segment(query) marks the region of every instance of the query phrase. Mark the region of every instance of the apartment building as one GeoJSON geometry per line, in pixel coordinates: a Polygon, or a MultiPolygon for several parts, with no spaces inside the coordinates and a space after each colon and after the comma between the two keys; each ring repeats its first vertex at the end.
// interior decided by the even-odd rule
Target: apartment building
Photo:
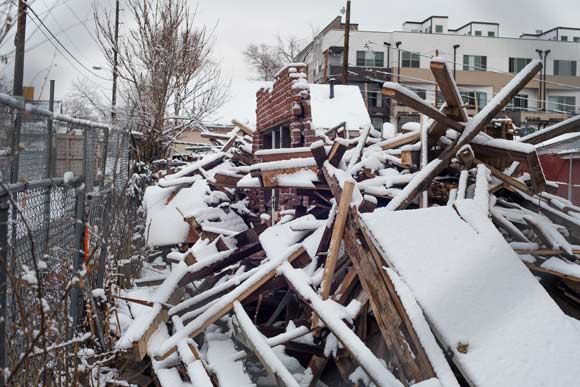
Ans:
{"type": "MultiPolygon", "coordinates": [[[[454,72],[465,102],[471,113],[478,111],[520,70],[533,59],[541,59],[545,62],[546,82],[540,82],[540,74],[511,103],[505,113],[525,132],[540,128],[574,114],[580,114],[580,74],[576,66],[580,60],[580,28],[557,27],[544,32],[540,31],[515,37],[502,36],[499,23],[472,21],[456,28],[450,28],[447,16],[432,16],[420,21],[405,21],[400,31],[362,31],[357,24],[351,24],[349,46],[349,83],[358,85],[366,102],[374,126],[380,128],[384,122],[389,121],[399,126],[405,121],[415,121],[419,118],[412,110],[385,99],[380,93],[382,83],[387,80],[397,81],[411,88],[430,103],[440,105],[442,99],[438,95],[429,66],[430,58],[434,56],[444,57],[454,72]]],[[[318,34],[298,56],[296,60],[308,64],[308,77],[310,82],[326,83],[335,78],[338,83],[342,79],[344,46],[344,24],[338,16],[318,34]]]]}

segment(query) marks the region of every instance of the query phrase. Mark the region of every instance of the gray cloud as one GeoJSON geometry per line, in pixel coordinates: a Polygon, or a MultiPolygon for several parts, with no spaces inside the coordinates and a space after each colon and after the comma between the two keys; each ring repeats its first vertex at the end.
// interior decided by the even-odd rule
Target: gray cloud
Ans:
{"type": "MultiPolygon", "coordinates": [[[[215,45],[214,56],[221,66],[224,78],[237,80],[251,78],[251,73],[240,52],[250,43],[273,43],[276,35],[294,35],[305,38],[311,37],[311,27],[323,27],[337,14],[346,1],[338,0],[295,0],[291,2],[268,0],[190,0],[192,8],[198,3],[197,21],[211,28],[215,26],[215,45]]],[[[408,0],[397,2],[381,0],[352,0],[352,22],[360,24],[360,30],[399,30],[404,20],[420,20],[431,15],[448,15],[450,27],[457,27],[471,20],[499,22],[501,35],[514,37],[524,32],[533,32],[537,29],[548,29],[557,25],[580,27],[577,17],[580,12],[580,3],[576,0],[562,0],[557,3],[545,1],[502,0],[472,1],[448,0],[430,1],[408,0]]],[[[33,0],[32,7],[42,16],[45,23],[78,60],[90,68],[94,66],[105,67],[106,63],[96,43],[91,36],[94,32],[91,0],[33,0]],[[51,13],[46,11],[54,7],[51,13]]],[[[34,85],[39,92],[55,51],[44,35],[36,27],[30,19],[27,28],[28,36],[25,75],[25,83],[34,85]]],[[[56,53],[55,66],[50,70],[49,78],[57,80],[57,98],[61,98],[70,90],[72,83],[78,79],[102,89],[108,98],[110,82],[96,78],[67,56],[56,53]]],[[[5,54],[13,50],[12,36],[0,48],[0,53],[5,54]]],[[[114,0],[100,0],[98,5],[114,9],[114,0]]],[[[12,66],[4,66],[3,73],[12,78],[12,66]]],[[[96,73],[105,78],[111,78],[106,68],[96,73]]],[[[49,90],[45,90],[42,97],[46,98],[49,90]]]]}

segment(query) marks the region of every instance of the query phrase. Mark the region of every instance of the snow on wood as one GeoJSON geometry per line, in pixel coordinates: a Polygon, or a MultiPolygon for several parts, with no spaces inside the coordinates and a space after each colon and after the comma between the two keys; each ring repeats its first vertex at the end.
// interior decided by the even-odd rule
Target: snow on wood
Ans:
{"type": "Polygon", "coordinates": [[[281,272],[297,292],[303,298],[309,303],[320,318],[333,333],[343,345],[352,355],[370,377],[377,386],[402,387],[401,382],[394,377],[375,356],[343,321],[335,317],[331,302],[322,300],[309,285],[309,281],[305,273],[293,268],[288,264],[283,264],[280,269],[281,272]]]}
{"type": "Polygon", "coordinates": [[[274,352],[270,347],[264,337],[254,325],[242,306],[239,302],[235,301],[233,305],[237,321],[241,330],[247,338],[249,344],[255,354],[268,372],[279,385],[286,387],[301,387],[281,361],[276,356],[274,352]]]}
{"type": "Polygon", "coordinates": [[[471,383],[481,386],[514,385],[538,386],[543,385],[567,385],[575,383],[580,376],[580,369],[574,366],[580,359],[580,352],[576,349],[580,341],[580,335],[556,304],[523,265],[510,247],[487,218],[470,200],[455,203],[455,208],[441,207],[390,213],[380,209],[371,214],[363,214],[362,218],[393,268],[409,286],[444,345],[452,351],[456,362],[471,383]],[[420,245],[397,235],[411,234],[423,241],[420,245]]]}
{"type": "Polygon", "coordinates": [[[347,85],[334,85],[334,98],[329,98],[330,92],[329,85],[323,84],[309,84],[310,96],[310,103],[312,114],[312,128],[317,129],[326,129],[331,128],[342,122],[346,122],[346,127],[347,131],[359,131],[371,125],[370,117],[359,89],[357,86],[347,85]]]}

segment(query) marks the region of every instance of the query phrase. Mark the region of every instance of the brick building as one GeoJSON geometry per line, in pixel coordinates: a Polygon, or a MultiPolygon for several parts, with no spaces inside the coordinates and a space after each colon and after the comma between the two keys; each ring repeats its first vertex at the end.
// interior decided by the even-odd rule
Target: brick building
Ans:
{"type": "MultiPolygon", "coordinates": [[[[339,85],[311,84],[307,82],[307,66],[298,62],[286,66],[279,71],[272,85],[260,88],[256,95],[256,130],[253,136],[254,163],[263,162],[259,151],[286,148],[304,148],[305,152],[313,142],[325,138],[325,132],[343,123],[348,134],[356,135],[363,128],[372,124],[361,93],[357,86],[339,85]]],[[[296,195],[295,190],[262,190],[258,194],[260,209],[264,211],[306,204],[301,196],[296,195]]]]}

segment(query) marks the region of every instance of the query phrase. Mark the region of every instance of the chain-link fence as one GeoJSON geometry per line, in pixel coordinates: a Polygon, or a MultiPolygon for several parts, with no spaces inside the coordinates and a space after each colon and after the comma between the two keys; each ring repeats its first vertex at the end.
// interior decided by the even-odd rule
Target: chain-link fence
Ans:
{"type": "MultiPolygon", "coordinates": [[[[75,328],[83,324],[86,296],[92,289],[103,287],[106,261],[110,251],[111,228],[114,223],[128,222],[127,217],[135,211],[128,211],[125,193],[129,179],[130,133],[107,125],[63,116],[25,104],[20,100],[0,93],[0,387],[11,377],[2,374],[4,369],[17,370],[23,366],[23,354],[27,369],[42,369],[50,362],[54,369],[70,369],[69,348],[64,344],[74,336],[75,328]],[[47,349],[60,346],[64,349],[60,352],[47,349]]],[[[29,381],[12,376],[11,384],[24,385],[29,381]]],[[[62,376],[54,374],[48,378],[55,380],[62,376]]],[[[100,334],[101,347],[106,346],[100,334]]]]}

